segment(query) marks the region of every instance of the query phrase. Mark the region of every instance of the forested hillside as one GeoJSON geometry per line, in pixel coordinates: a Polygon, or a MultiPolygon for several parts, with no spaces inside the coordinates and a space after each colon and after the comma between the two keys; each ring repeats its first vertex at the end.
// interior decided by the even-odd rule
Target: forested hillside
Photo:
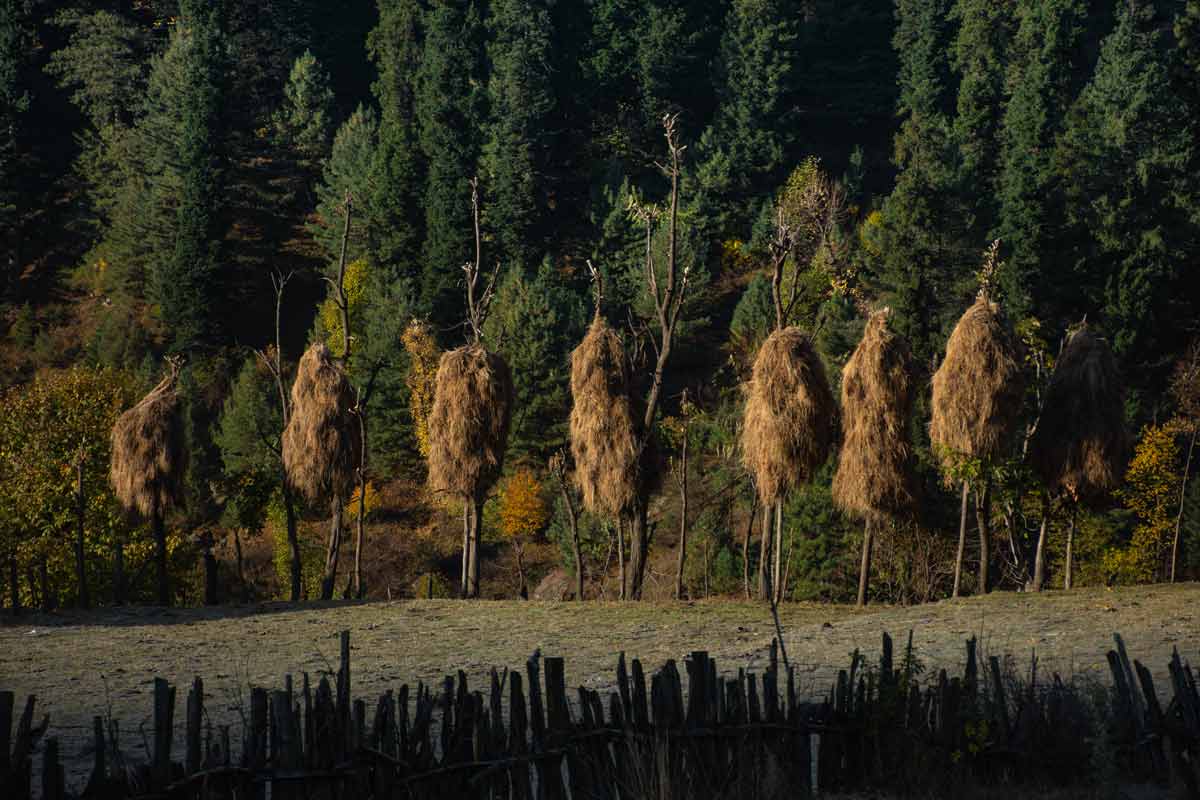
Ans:
{"type": "Polygon", "coordinates": [[[868,519],[874,532],[873,596],[902,603],[995,588],[1074,583],[1126,583],[1200,576],[1200,492],[1188,480],[1200,418],[1200,0],[250,0],[0,0],[0,364],[0,546],[9,606],[152,598],[156,540],[177,601],[199,602],[216,551],[226,583],[295,600],[325,594],[469,592],[462,526],[482,537],[485,595],[516,595],[562,564],[564,593],[615,596],[751,593],[753,584],[782,598],[853,599],[865,529],[836,499],[837,411],[826,414],[833,449],[779,501],[777,532],[760,536],[764,513],[740,446],[747,389],[761,345],[776,328],[797,327],[828,377],[833,398],[870,315],[882,307],[909,360],[904,445],[913,507],[868,519]],[[930,442],[931,385],[955,325],[981,292],[1013,335],[1021,375],[1008,429],[987,453],[945,453],[930,442]],[[593,501],[571,458],[572,352],[599,322],[616,333],[639,478],[626,509],[593,501]],[[459,496],[425,475],[440,453],[439,358],[484,346],[512,375],[495,465],[459,496]],[[1097,492],[1046,476],[1028,451],[1039,435],[1069,437],[1071,412],[1051,426],[1056,361],[1079,332],[1116,361],[1081,383],[1120,405],[1097,492]],[[109,485],[112,425],[166,375],[180,459],[140,466],[157,499],[136,515],[109,485]],[[318,425],[299,384],[341,380],[327,423],[343,438],[316,453],[310,487],[284,478],[289,426],[318,425]],[[260,541],[275,555],[268,575],[246,575],[242,551],[260,541]]]}

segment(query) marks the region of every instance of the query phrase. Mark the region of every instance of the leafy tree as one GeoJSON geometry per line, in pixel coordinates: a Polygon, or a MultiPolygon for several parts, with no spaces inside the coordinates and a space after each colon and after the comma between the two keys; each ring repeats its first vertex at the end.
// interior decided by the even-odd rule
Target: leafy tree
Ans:
{"type": "Polygon", "coordinates": [[[327,75],[311,52],[306,50],[293,64],[284,92],[284,100],[273,119],[276,135],[282,144],[297,154],[300,165],[310,170],[325,158],[329,147],[333,128],[334,98],[327,75]]]}
{"type": "Polygon", "coordinates": [[[517,562],[519,577],[519,590],[522,597],[528,597],[523,555],[525,546],[544,531],[550,516],[542,485],[531,469],[521,468],[505,481],[500,492],[499,514],[501,523],[500,528],[502,535],[512,543],[517,562]]]}
{"type": "Polygon", "coordinates": [[[1117,494],[1138,520],[1128,545],[1110,550],[1104,557],[1106,571],[1117,581],[1133,583],[1161,579],[1169,572],[1170,554],[1174,524],[1173,513],[1178,497],[1179,476],[1177,471],[1178,449],[1173,433],[1161,426],[1149,425],[1144,428],[1126,476],[1126,486],[1117,494]]]}

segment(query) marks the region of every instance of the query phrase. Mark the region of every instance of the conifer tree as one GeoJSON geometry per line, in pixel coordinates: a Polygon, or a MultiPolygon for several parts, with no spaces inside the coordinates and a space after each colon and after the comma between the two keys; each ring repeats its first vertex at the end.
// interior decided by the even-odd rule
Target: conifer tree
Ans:
{"type": "Polygon", "coordinates": [[[549,230],[546,191],[551,141],[553,137],[555,100],[550,71],[554,34],[553,20],[545,0],[494,0],[488,25],[492,34],[487,48],[491,70],[488,85],[489,109],[492,121],[482,160],[490,191],[489,226],[495,233],[499,244],[499,259],[532,268],[547,247],[549,230]]]}
{"type": "Polygon", "coordinates": [[[7,296],[20,262],[19,188],[22,182],[20,175],[20,142],[22,119],[29,107],[29,95],[25,88],[22,74],[28,45],[17,0],[0,0],[0,269],[4,269],[0,281],[0,293],[7,296]]]}
{"type": "Polygon", "coordinates": [[[311,51],[307,50],[295,60],[284,90],[284,102],[274,117],[274,126],[281,143],[293,150],[304,168],[311,169],[326,157],[333,129],[334,99],[328,76],[311,51]]]}
{"type": "Polygon", "coordinates": [[[428,166],[424,194],[425,234],[422,288],[423,304],[430,309],[434,320],[445,323],[459,316],[460,293],[455,288],[461,280],[462,266],[473,254],[473,233],[470,207],[461,200],[469,180],[475,175],[480,146],[479,135],[483,97],[480,57],[481,20],[474,0],[450,0],[434,4],[426,15],[425,37],[415,102],[420,128],[420,145],[428,166]]]}

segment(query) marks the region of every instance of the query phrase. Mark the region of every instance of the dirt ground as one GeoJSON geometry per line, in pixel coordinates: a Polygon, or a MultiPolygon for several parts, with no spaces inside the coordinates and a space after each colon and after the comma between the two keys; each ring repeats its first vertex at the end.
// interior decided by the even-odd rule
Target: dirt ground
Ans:
{"type": "MultiPolygon", "coordinates": [[[[448,672],[462,668],[478,686],[490,667],[520,667],[533,651],[565,657],[568,684],[604,687],[612,684],[617,651],[642,659],[648,671],[699,648],[711,652],[723,669],[761,668],[775,630],[766,606],[726,601],[656,604],[418,601],[290,606],[279,604],[204,609],[127,608],[84,613],[30,614],[0,623],[0,689],[15,690],[20,705],[28,694],[37,694],[39,713],[47,712],[71,770],[70,785],[78,784],[89,761],[86,751],[93,715],[110,713],[121,722],[123,750],[137,758],[143,757],[140,725],[150,732],[153,677],[165,677],[180,687],[180,699],[194,675],[204,677],[211,721],[239,726],[239,710],[250,686],[279,687],[285,673],[318,675],[336,669],[339,630],[351,630],[354,696],[370,698],[404,683],[435,682],[448,672]]],[[[891,632],[899,649],[911,629],[918,655],[928,670],[960,667],[965,657],[964,639],[976,635],[985,655],[1011,655],[1020,670],[1027,670],[1031,652],[1037,652],[1040,673],[1108,680],[1105,656],[1115,631],[1122,633],[1132,657],[1148,665],[1163,690],[1172,647],[1194,664],[1200,660],[1200,584],[1112,589],[1092,589],[1036,595],[1007,593],[912,607],[871,607],[862,611],[843,606],[789,604],[780,609],[787,651],[808,692],[824,694],[855,648],[876,659],[882,631],[891,632]]]]}

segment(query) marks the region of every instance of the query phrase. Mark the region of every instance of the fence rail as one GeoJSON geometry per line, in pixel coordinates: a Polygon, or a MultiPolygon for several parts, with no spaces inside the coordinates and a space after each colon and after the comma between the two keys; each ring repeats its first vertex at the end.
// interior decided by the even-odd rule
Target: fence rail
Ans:
{"type": "MultiPolygon", "coordinates": [[[[923,685],[910,639],[896,664],[891,637],[884,633],[880,661],[868,667],[856,652],[825,698],[799,699],[795,671],[779,664],[774,643],[764,672],[723,675],[705,652],[694,652],[684,662],[687,683],[674,660],[648,678],[640,661],[618,656],[615,688],[604,694],[580,686],[569,698],[562,658],[530,658],[523,671],[491,672],[487,692],[472,690],[462,670],[435,687],[422,684],[384,693],[370,706],[352,696],[349,632],[342,632],[340,669],[313,685],[305,672],[297,688],[289,674],[282,689],[253,688],[237,754],[228,727],[206,721],[204,682],[197,676],[187,693],[182,754],[174,741],[177,688],[160,678],[153,682],[153,737],[149,763],[131,764],[117,746],[117,721],[94,718],[91,775],[78,797],[108,799],[272,800],[484,797],[511,800],[653,797],[696,798],[812,797],[820,792],[871,787],[944,789],[969,783],[1041,785],[1089,781],[1096,747],[1111,748],[1116,770],[1133,779],[1175,784],[1200,799],[1200,697],[1192,671],[1175,651],[1169,665],[1171,701],[1163,708],[1148,669],[1128,657],[1120,635],[1108,655],[1112,678],[1107,712],[1100,724],[1079,689],[1058,679],[1040,680],[1034,656],[1028,677],[1014,675],[994,656],[979,664],[974,639],[966,642],[966,666],[960,677],[942,670],[923,685]]],[[[36,697],[28,697],[14,729],[15,696],[0,690],[0,798],[59,800],[68,796],[59,746],[46,717],[35,724],[36,697]],[[40,745],[40,792],[34,793],[34,758],[40,745]]]]}

